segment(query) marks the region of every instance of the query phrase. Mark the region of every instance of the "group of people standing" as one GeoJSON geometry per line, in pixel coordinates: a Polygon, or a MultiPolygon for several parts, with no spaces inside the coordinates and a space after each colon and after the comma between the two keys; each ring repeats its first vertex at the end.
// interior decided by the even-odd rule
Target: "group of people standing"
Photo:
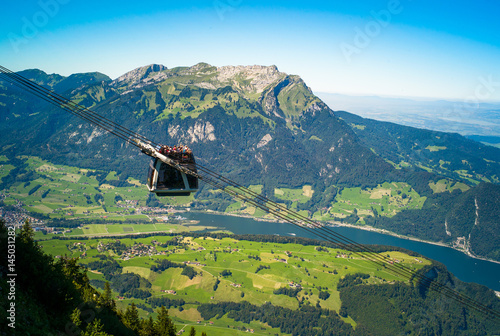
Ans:
{"type": "Polygon", "coordinates": [[[189,160],[192,156],[192,151],[188,146],[182,145],[172,146],[174,147],[163,145],[159,150],[160,153],[169,157],[176,160],[183,160],[181,161],[189,160]]]}

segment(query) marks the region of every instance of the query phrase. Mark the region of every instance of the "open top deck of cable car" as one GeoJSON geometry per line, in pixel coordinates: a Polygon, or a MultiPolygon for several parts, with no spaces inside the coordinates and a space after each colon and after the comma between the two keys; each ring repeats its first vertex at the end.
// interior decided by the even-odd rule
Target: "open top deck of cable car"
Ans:
{"type": "MultiPolygon", "coordinates": [[[[188,196],[192,193],[198,191],[198,181],[197,177],[181,171],[157,158],[154,157],[150,164],[147,184],[149,191],[154,193],[158,196],[188,196]]],[[[163,145],[159,150],[160,154],[164,155],[179,164],[179,166],[188,168],[191,171],[196,172],[195,161],[193,153],[185,147],[181,146],[168,147],[163,145]]]]}

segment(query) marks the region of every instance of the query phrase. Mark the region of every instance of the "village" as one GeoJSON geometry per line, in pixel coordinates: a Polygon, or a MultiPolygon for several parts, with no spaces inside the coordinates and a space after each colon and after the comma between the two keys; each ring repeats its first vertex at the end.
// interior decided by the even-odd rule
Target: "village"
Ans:
{"type": "MultiPolygon", "coordinates": [[[[138,243],[128,246],[120,242],[120,240],[116,240],[116,241],[108,243],[99,242],[97,248],[100,253],[103,253],[110,250],[114,253],[119,256],[124,260],[128,260],[135,257],[151,256],[158,255],[164,255],[168,253],[166,251],[158,252],[155,246],[142,243],[138,243]]],[[[153,241],[153,245],[158,242],[153,241]]]]}
{"type": "Polygon", "coordinates": [[[10,226],[19,227],[23,225],[27,220],[33,225],[35,229],[40,226],[43,226],[45,222],[43,220],[36,218],[29,214],[29,212],[23,208],[24,204],[23,202],[17,199],[15,200],[15,204],[7,206],[3,203],[4,198],[5,200],[6,194],[4,193],[0,193],[0,218],[5,219],[6,224],[10,226]]]}

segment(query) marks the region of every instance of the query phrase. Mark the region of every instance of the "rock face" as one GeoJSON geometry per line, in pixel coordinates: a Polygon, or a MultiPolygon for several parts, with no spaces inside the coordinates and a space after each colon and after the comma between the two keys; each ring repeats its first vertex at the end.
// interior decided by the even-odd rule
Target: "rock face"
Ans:
{"type": "Polygon", "coordinates": [[[150,77],[150,74],[155,73],[161,72],[168,69],[164,65],[156,64],[151,64],[151,65],[140,67],[133,70],[119,77],[113,81],[111,85],[118,86],[126,84],[130,87],[134,87],[138,88],[152,83],[160,81],[168,77],[169,76],[158,74],[150,77]]]}
{"type": "Polygon", "coordinates": [[[264,147],[266,145],[272,140],[272,136],[268,133],[262,138],[256,146],[258,148],[264,147]]]}
{"type": "Polygon", "coordinates": [[[200,122],[196,122],[193,126],[191,126],[186,130],[181,129],[180,125],[170,125],[168,128],[168,133],[170,137],[179,139],[178,143],[187,143],[192,144],[198,142],[215,141],[216,139],[214,132],[215,128],[209,121],[204,123],[200,122]]]}
{"type": "Polygon", "coordinates": [[[217,68],[218,74],[216,78],[219,82],[232,86],[239,91],[254,93],[262,93],[266,87],[286,77],[286,73],[279,72],[275,65],[269,66],[254,65],[250,66],[243,66],[225,66],[217,68]]]}
{"type": "Polygon", "coordinates": [[[282,80],[288,75],[280,72],[275,65],[269,66],[254,65],[246,66],[229,66],[215,67],[205,63],[199,63],[191,67],[185,67],[170,69],[162,65],[154,64],[135,69],[119,77],[112,82],[112,86],[119,87],[125,85],[129,88],[140,88],[146,85],[160,82],[170,77],[177,77],[182,82],[182,77],[191,76],[197,77],[198,80],[191,80],[191,84],[202,88],[213,89],[230,86],[237,91],[243,93],[262,93],[267,86],[282,80]]]}
{"type": "Polygon", "coordinates": [[[155,101],[149,106],[160,106],[165,114],[190,112],[191,118],[217,105],[223,107],[232,103],[238,105],[233,109],[249,111],[252,107],[242,109],[243,105],[258,104],[267,117],[284,119],[288,122],[295,121],[306,113],[315,113],[327,107],[320,101],[305,84],[299,76],[287,74],[279,71],[275,65],[267,66],[256,65],[244,66],[229,66],[215,67],[206,63],[199,63],[193,66],[168,69],[162,65],[155,64],[135,69],[119,77],[110,84],[111,88],[122,95],[125,95],[139,89],[144,89],[148,91],[157,90],[155,101]],[[199,103],[178,98],[191,98],[199,92],[197,99],[203,101],[199,103]],[[208,102],[206,93],[215,90],[217,98],[212,98],[208,102]],[[165,98],[167,94],[177,95],[174,100],[165,98]],[[237,94],[238,98],[234,96],[228,97],[229,90],[237,94]]]}

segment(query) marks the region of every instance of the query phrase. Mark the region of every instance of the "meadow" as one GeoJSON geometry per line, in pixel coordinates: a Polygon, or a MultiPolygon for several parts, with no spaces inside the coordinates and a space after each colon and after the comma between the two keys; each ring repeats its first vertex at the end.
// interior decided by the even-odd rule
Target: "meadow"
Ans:
{"type": "MultiPolygon", "coordinates": [[[[390,273],[384,268],[365,260],[360,256],[340,249],[290,243],[274,243],[234,239],[230,236],[218,239],[211,236],[194,237],[185,232],[182,236],[153,236],[145,238],[123,238],[118,241],[128,247],[143,245],[155,247],[155,254],[131,257],[120,256],[111,248],[102,251],[102,246],[116,242],[118,238],[91,238],[83,240],[66,240],[52,239],[40,241],[44,251],[52,255],[78,257],[81,264],[86,265],[99,259],[98,255],[105,255],[114,259],[122,268],[122,273],[135,273],[151,282],[151,288],[143,288],[151,293],[154,298],[182,299],[185,303],[181,306],[173,306],[168,310],[180,331],[181,327],[194,325],[198,332],[205,331],[211,335],[239,335],[243,329],[253,329],[257,335],[274,335],[280,331],[256,321],[246,324],[232,320],[226,316],[204,321],[196,308],[199,304],[229,301],[235,302],[248,301],[257,306],[269,302],[277,306],[296,309],[302,304],[319,305],[323,308],[339,312],[341,304],[337,284],[346,274],[363,273],[371,275],[365,282],[369,284],[391,283],[404,280],[390,273]],[[160,272],[150,269],[159,261],[164,259],[178,264],[187,263],[197,274],[191,278],[183,274],[183,268],[172,267],[160,272]],[[296,297],[275,294],[276,289],[298,286],[302,288],[296,297]],[[319,298],[320,291],[326,291],[331,295],[325,300],[319,298]],[[175,245],[166,245],[173,239],[178,240],[175,245]]],[[[428,260],[413,257],[401,252],[388,251],[382,254],[414,270],[430,264],[428,260]]],[[[124,309],[132,301],[139,305],[140,316],[145,317],[156,313],[144,308],[151,307],[146,299],[128,298],[119,298],[119,293],[114,291],[118,307],[124,309]]],[[[89,279],[105,281],[105,276],[97,270],[88,269],[89,279]]],[[[119,233],[118,227],[135,229],[142,225],[114,224],[112,229],[119,233]]],[[[101,233],[105,226],[99,228],[94,226],[95,233],[101,233]]],[[[355,325],[354,321],[347,316],[344,321],[355,325]]]]}
{"type": "MultiPolygon", "coordinates": [[[[358,187],[348,188],[344,188],[337,194],[328,207],[317,211],[312,214],[306,210],[300,210],[299,204],[304,204],[311,200],[314,192],[311,186],[306,185],[301,188],[274,188],[274,196],[278,202],[289,202],[289,208],[305,216],[312,217],[316,220],[325,221],[341,221],[345,218],[351,215],[356,214],[359,218],[355,224],[363,225],[365,216],[384,216],[391,217],[403,210],[408,209],[421,209],[427,197],[421,197],[409,184],[402,182],[386,182],[376,187],[363,189],[358,187]]],[[[245,214],[259,217],[263,215],[260,210],[247,204],[238,201],[231,204],[226,208],[225,212],[231,214],[245,214]]],[[[458,188],[462,188],[466,185],[453,185],[453,188],[447,187],[450,182],[444,179],[436,184],[431,186],[435,192],[442,192],[458,188]]],[[[256,189],[262,189],[262,185],[258,186],[250,186],[256,189]]]]}

